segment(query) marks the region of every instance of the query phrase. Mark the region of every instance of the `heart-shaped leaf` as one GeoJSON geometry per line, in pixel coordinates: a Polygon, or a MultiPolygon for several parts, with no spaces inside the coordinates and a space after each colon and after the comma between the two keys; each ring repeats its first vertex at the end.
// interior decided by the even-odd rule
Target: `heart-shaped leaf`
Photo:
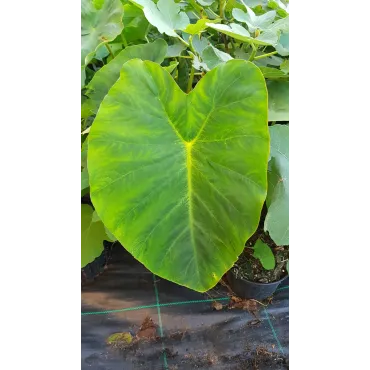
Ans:
{"type": "Polygon", "coordinates": [[[120,71],[124,63],[131,59],[138,58],[145,60],[150,60],[159,63],[163,62],[167,52],[167,43],[162,39],[158,39],[151,43],[131,46],[124,49],[112,60],[98,71],[97,71],[87,87],[86,95],[90,98],[89,106],[91,113],[96,113],[102,100],[119,77],[120,71]]]}
{"type": "Polygon", "coordinates": [[[122,18],[123,14],[123,7],[120,0],[105,0],[100,9],[95,8],[92,0],[82,0],[81,5],[81,64],[83,67],[87,65],[93,56],[96,49],[100,44],[113,40],[116,36],[120,34],[123,28],[122,18]]]}
{"type": "Polygon", "coordinates": [[[133,3],[143,9],[145,16],[150,23],[157,28],[160,33],[164,33],[170,36],[179,38],[179,36],[174,30],[183,30],[187,27],[190,22],[188,17],[185,12],[182,12],[180,6],[172,0],[159,0],[156,5],[152,0],[129,0],[133,3]]]}
{"type": "Polygon", "coordinates": [[[103,223],[100,221],[94,221],[93,218],[94,211],[91,206],[85,204],[81,204],[81,267],[85,267],[89,263],[94,261],[94,259],[100,256],[104,249],[103,241],[107,239],[105,229],[103,223]]]}
{"type": "Polygon", "coordinates": [[[268,209],[268,212],[266,216],[264,228],[269,234],[273,240],[278,246],[285,245],[289,245],[289,129],[288,125],[281,125],[277,124],[270,128],[271,144],[271,149],[268,173],[268,193],[266,201],[268,209]]]}
{"type": "Polygon", "coordinates": [[[249,62],[235,59],[220,65],[205,75],[188,95],[182,92],[168,72],[151,61],[131,60],[122,67],[120,78],[110,90],[101,105],[89,135],[88,163],[92,201],[104,223],[131,254],[157,275],[177,283],[202,292],[212,288],[236,260],[244,248],[245,242],[255,231],[259,223],[260,213],[266,196],[269,137],[267,125],[267,95],[265,81],[258,67],[249,62]]]}
{"type": "Polygon", "coordinates": [[[274,269],[276,264],[275,257],[270,247],[261,240],[259,238],[255,244],[253,248],[254,250],[253,256],[258,259],[259,259],[262,265],[266,270],[270,270],[274,269]]]}

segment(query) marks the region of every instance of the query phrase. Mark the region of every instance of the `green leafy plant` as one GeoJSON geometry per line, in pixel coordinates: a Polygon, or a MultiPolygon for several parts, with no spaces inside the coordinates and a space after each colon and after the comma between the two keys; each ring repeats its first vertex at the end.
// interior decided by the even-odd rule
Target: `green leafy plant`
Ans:
{"type": "Polygon", "coordinates": [[[243,61],[231,61],[216,68],[206,75],[189,95],[185,95],[178,87],[171,76],[156,63],[131,60],[122,67],[120,79],[110,90],[102,103],[89,135],[88,163],[92,201],[104,223],[130,252],[156,274],[196,290],[204,291],[214,286],[235,261],[242,250],[245,242],[255,231],[266,195],[267,183],[266,175],[269,146],[267,119],[267,96],[264,79],[258,68],[251,63],[243,61]],[[180,264],[184,267],[184,273],[178,274],[180,264]]]}
{"type": "MultiPolygon", "coordinates": [[[[244,245],[260,224],[264,233],[276,247],[286,249],[289,243],[288,218],[289,176],[288,159],[289,83],[289,7],[287,1],[247,0],[214,1],[210,0],[97,0],[82,0],[81,63],[82,68],[81,151],[81,196],[96,209],[95,218],[99,215],[105,231],[99,235],[99,248],[93,243],[90,257],[102,251],[102,237],[118,241],[149,269],[160,276],[199,291],[204,291],[215,285],[243,251],[244,245]],[[265,202],[268,215],[261,211],[265,202]]],[[[255,245],[254,255],[267,271],[273,264],[263,241],[255,245]]],[[[91,239],[83,247],[88,250],[91,239]]]]}

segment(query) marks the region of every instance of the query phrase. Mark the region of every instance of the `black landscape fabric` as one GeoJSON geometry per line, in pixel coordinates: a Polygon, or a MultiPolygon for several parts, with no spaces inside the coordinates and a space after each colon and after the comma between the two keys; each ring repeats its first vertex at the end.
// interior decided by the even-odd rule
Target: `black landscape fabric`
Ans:
{"type": "Polygon", "coordinates": [[[155,370],[226,369],[230,370],[259,369],[288,369],[289,295],[288,279],[283,282],[267,306],[258,305],[258,311],[254,314],[239,308],[230,308],[230,295],[225,287],[220,285],[206,293],[198,293],[155,276],[131,256],[121,246],[117,245],[112,249],[112,257],[107,269],[93,281],[82,285],[82,369],[101,370],[129,370],[134,369],[155,370]],[[114,333],[123,333],[120,339],[108,344],[108,340],[114,333]]]}

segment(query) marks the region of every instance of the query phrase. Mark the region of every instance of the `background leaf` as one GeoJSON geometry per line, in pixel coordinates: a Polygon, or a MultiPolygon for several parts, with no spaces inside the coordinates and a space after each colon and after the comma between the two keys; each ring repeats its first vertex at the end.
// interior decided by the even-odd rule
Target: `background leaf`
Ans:
{"type": "Polygon", "coordinates": [[[266,216],[264,228],[268,231],[270,236],[278,246],[289,245],[289,129],[288,125],[281,125],[277,124],[269,128],[271,140],[271,149],[268,173],[268,192],[266,202],[268,208],[268,212],[266,216]]]}
{"type": "Polygon", "coordinates": [[[171,45],[169,45],[167,50],[166,57],[177,57],[186,49],[186,45],[179,41],[175,40],[175,42],[171,45]]]}
{"type": "Polygon", "coordinates": [[[81,204],[81,268],[85,267],[89,263],[94,261],[94,259],[100,256],[104,249],[103,240],[107,239],[104,226],[101,221],[93,222],[93,215],[94,211],[92,207],[86,204],[81,204]]]}
{"type": "Polygon", "coordinates": [[[244,248],[245,242],[256,230],[266,195],[267,181],[266,177],[269,146],[269,138],[267,124],[267,99],[264,79],[259,69],[251,63],[239,60],[231,60],[218,66],[204,76],[188,95],[182,92],[168,73],[156,63],[134,59],[126,63],[121,70],[121,77],[109,91],[100,108],[89,135],[88,163],[92,201],[103,221],[126,249],[155,274],[189,288],[203,292],[214,286],[228,269],[233,265],[244,248]]]}
{"type": "Polygon", "coordinates": [[[208,70],[210,70],[221,64],[233,59],[230,55],[217,49],[211,45],[209,45],[203,50],[202,55],[202,59],[203,61],[206,65],[208,70]]]}
{"type": "Polygon", "coordinates": [[[270,79],[288,79],[289,77],[286,73],[281,70],[276,68],[266,67],[260,67],[260,69],[263,74],[265,78],[270,79]]]}
{"type": "Polygon", "coordinates": [[[270,270],[274,269],[276,264],[275,257],[270,247],[262,241],[263,240],[258,239],[253,248],[254,250],[253,256],[258,259],[266,270],[270,270]]]}
{"type": "Polygon", "coordinates": [[[267,29],[269,25],[273,22],[276,16],[276,12],[273,10],[265,13],[259,16],[254,13],[252,9],[247,6],[246,5],[247,13],[239,9],[234,9],[232,13],[235,19],[240,22],[247,23],[249,32],[254,32],[258,29],[263,30],[267,29]]]}
{"type": "Polygon", "coordinates": [[[87,86],[86,96],[90,97],[90,108],[92,113],[96,113],[99,107],[101,102],[104,98],[113,84],[116,82],[119,77],[121,69],[124,63],[131,59],[138,58],[144,60],[151,60],[158,63],[162,63],[167,52],[167,43],[162,39],[157,39],[152,43],[130,46],[121,51],[117,56],[106,65],[96,72],[93,78],[87,86]]]}
{"type": "Polygon", "coordinates": [[[95,8],[91,0],[81,0],[81,64],[83,67],[87,65],[93,56],[96,49],[102,43],[113,40],[116,36],[120,34],[123,28],[122,18],[123,14],[123,7],[120,0],[105,0],[100,10],[95,8]]]}
{"type": "Polygon", "coordinates": [[[160,33],[164,33],[169,36],[176,37],[180,37],[174,30],[183,30],[189,25],[190,21],[186,13],[182,12],[180,6],[172,0],[159,0],[156,5],[152,0],[129,0],[133,3],[142,8],[145,16],[150,23],[157,28],[160,33]]]}
{"type": "Polygon", "coordinates": [[[217,31],[223,33],[241,41],[255,44],[256,45],[271,45],[276,42],[277,38],[274,34],[267,34],[268,38],[262,33],[259,37],[255,38],[251,37],[250,33],[244,28],[240,25],[235,23],[231,23],[230,25],[220,24],[215,24],[207,23],[208,27],[212,28],[217,31]]]}
{"type": "Polygon", "coordinates": [[[267,81],[269,108],[269,121],[289,121],[289,81],[275,80],[267,81]]]}
{"type": "Polygon", "coordinates": [[[145,39],[148,28],[149,23],[146,18],[142,10],[136,6],[132,4],[124,4],[124,11],[123,20],[124,28],[122,33],[128,43],[132,43],[136,41],[146,40],[145,39]]]}

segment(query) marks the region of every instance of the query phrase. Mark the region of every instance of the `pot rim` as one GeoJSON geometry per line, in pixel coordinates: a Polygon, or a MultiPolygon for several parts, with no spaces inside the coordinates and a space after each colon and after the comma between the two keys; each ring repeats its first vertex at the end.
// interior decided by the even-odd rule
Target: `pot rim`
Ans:
{"type": "Polygon", "coordinates": [[[244,278],[236,278],[231,268],[228,272],[228,273],[232,274],[235,279],[250,283],[250,284],[254,284],[259,286],[263,286],[274,285],[279,284],[287,278],[288,278],[289,274],[286,275],[280,279],[276,281],[268,283],[263,283],[250,281],[244,278]]]}

